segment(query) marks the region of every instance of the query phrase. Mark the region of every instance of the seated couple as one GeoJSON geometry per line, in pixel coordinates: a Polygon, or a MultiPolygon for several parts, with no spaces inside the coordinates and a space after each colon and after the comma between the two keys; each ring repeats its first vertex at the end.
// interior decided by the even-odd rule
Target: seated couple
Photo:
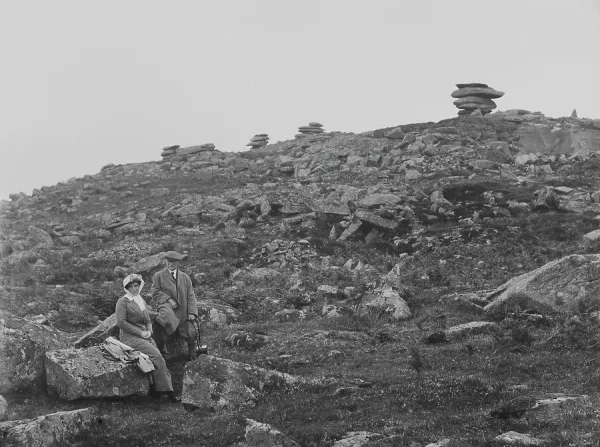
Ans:
{"type": "Polygon", "coordinates": [[[196,330],[191,322],[197,318],[197,302],[189,276],[177,268],[183,256],[175,252],[168,252],[165,256],[166,268],[156,273],[152,279],[153,283],[151,288],[152,302],[156,312],[149,308],[140,293],[144,285],[142,277],[136,274],[129,275],[124,279],[123,284],[126,294],[117,301],[116,308],[117,324],[120,330],[119,338],[121,342],[149,356],[155,367],[151,374],[152,382],[150,394],[157,399],[166,394],[173,403],[181,400],[174,396],[170,372],[168,371],[164,357],[167,336],[176,332],[188,343],[188,360],[196,360],[196,330]]]}

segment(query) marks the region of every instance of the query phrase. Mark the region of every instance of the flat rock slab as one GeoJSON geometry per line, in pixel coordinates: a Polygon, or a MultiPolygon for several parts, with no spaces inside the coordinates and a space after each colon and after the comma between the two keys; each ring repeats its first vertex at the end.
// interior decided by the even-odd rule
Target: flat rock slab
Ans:
{"type": "Polygon", "coordinates": [[[490,87],[486,84],[482,83],[463,83],[459,84],[456,84],[456,87],[459,89],[470,87],[478,87],[485,88],[490,87]]]}
{"type": "Polygon", "coordinates": [[[74,437],[81,432],[89,429],[98,423],[90,407],[71,411],[66,411],[49,414],[32,419],[11,421],[0,423],[0,438],[3,446],[52,447],[58,447],[80,445],[80,441],[76,441],[74,437]]]}
{"type": "Polygon", "coordinates": [[[299,447],[299,444],[292,440],[282,433],[268,424],[259,422],[251,419],[246,419],[247,427],[246,425],[245,439],[248,447],[299,447]]]}
{"type": "Polygon", "coordinates": [[[279,388],[300,384],[301,379],[291,375],[217,357],[202,355],[197,360],[186,363],[183,383],[182,402],[188,408],[212,411],[235,411],[241,408],[255,405],[261,392],[266,389],[279,388]]]}
{"type": "Polygon", "coordinates": [[[460,98],[470,96],[479,96],[492,99],[502,97],[504,94],[504,92],[498,91],[492,88],[488,87],[463,87],[456,90],[450,95],[455,98],[460,98]]]}
{"type": "Polygon", "coordinates": [[[527,413],[528,417],[537,420],[547,421],[564,419],[566,413],[571,414],[578,411],[584,412],[592,407],[592,403],[587,395],[581,395],[573,396],[562,394],[557,394],[537,401],[534,405],[527,413]]]}
{"type": "Polygon", "coordinates": [[[501,444],[509,445],[526,446],[540,446],[544,445],[544,441],[540,439],[532,437],[526,434],[522,434],[514,431],[510,431],[497,436],[494,440],[501,444]]]}
{"type": "Polygon", "coordinates": [[[374,213],[362,210],[358,210],[355,214],[357,218],[363,222],[366,222],[386,231],[396,231],[400,225],[396,221],[384,218],[375,214],[374,213]]]}
{"type": "Polygon", "coordinates": [[[578,312],[580,302],[591,303],[600,301],[600,254],[590,254],[586,255],[572,255],[550,262],[539,268],[511,279],[491,293],[486,299],[492,302],[484,307],[485,312],[494,316],[501,316],[516,309],[532,309],[541,314],[545,314],[553,312],[578,312]]]}
{"type": "Polygon", "coordinates": [[[358,431],[356,432],[350,432],[346,434],[344,438],[336,442],[332,447],[360,447],[369,445],[372,442],[381,440],[385,438],[385,436],[377,433],[373,433],[364,431],[358,431]]]}
{"type": "Polygon", "coordinates": [[[93,329],[85,334],[76,341],[74,345],[76,348],[80,348],[99,344],[100,343],[110,336],[116,336],[119,330],[117,325],[116,314],[112,314],[93,329]]]}
{"type": "Polygon", "coordinates": [[[485,333],[489,333],[493,332],[498,329],[498,325],[492,322],[482,321],[476,321],[468,323],[455,326],[448,329],[445,332],[447,339],[457,339],[469,336],[477,335],[485,333]]]}
{"type": "Polygon", "coordinates": [[[366,196],[357,203],[358,206],[367,208],[372,207],[378,207],[381,205],[394,205],[400,203],[403,199],[401,196],[392,194],[372,194],[366,196]]]}
{"type": "Polygon", "coordinates": [[[46,352],[45,361],[46,379],[49,393],[58,395],[60,399],[71,400],[81,398],[96,398],[121,397],[138,394],[147,394],[149,389],[148,377],[144,374],[134,365],[111,360],[104,358],[98,345],[85,349],[70,348],[46,352]]]}
{"type": "Polygon", "coordinates": [[[53,350],[66,347],[69,343],[65,334],[48,326],[37,324],[22,318],[17,317],[7,312],[0,311],[0,393],[41,384],[44,372],[44,353],[49,349],[53,350]]]}

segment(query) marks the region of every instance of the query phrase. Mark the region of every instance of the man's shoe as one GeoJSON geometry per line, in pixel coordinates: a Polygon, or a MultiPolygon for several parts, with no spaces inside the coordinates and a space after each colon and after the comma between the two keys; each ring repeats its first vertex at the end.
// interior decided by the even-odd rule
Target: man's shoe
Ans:
{"type": "Polygon", "coordinates": [[[159,351],[163,357],[169,356],[170,354],[167,348],[166,340],[161,340],[157,345],[159,351]]]}
{"type": "Polygon", "coordinates": [[[182,398],[179,396],[175,396],[173,392],[171,391],[166,393],[167,396],[169,401],[172,403],[177,403],[181,402],[182,398]]]}

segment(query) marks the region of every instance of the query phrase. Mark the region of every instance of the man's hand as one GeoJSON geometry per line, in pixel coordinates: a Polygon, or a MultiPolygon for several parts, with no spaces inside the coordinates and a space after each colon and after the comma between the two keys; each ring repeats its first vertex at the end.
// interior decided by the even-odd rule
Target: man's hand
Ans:
{"type": "Polygon", "coordinates": [[[141,337],[145,339],[149,339],[151,336],[151,332],[149,331],[142,331],[141,336],[141,337]]]}
{"type": "Polygon", "coordinates": [[[194,321],[196,319],[196,315],[192,314],[188,314],[188,318],[190,321],[194,321]]]}

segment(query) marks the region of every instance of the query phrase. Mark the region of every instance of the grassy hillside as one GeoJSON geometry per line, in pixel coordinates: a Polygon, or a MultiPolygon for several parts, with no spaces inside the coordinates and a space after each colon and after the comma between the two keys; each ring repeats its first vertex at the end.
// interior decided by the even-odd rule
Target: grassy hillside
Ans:
{"type": "MultiPolygon", "coordinates": [[[[515,160],[521,150],[513,123],[468,119],[401,126],[406,138],[385,138],[388,129],[360,135],[336,133],[276,143],[260,150],[237,154],[203,153],[181,160],[106,167],[99,173],[35,191],[33,196],[15,195],[2,211],[2,249],[0,307],[22,317],[44,316],[50,324],[76,338],[113,312],[126,269],[142,258],[172,249],[189,255],[182,268],[191,275],[198,299],[230,308],[238,316],[226,326],[205,320],[203,338],[212,355],[317,380],[314,385],[264,391],[255,407],[234,413],[208,414],[141,398],[96,402],[102,422],[100,430],[82,435],[81,445],[124,446],[194,445],[243,446],[247,418],[270,424],[303,446],[331,446],[351,431],[367,431],[384,435],[369,446],[421,446],[447,439],[450,446],[493,446],[495,436],[512,430],[540,438],[549,446],[599,446],[598,379],[600,341],[595,301],[570,314],[552,313],[537,319],[519,311],[497,322],[496,331],[437,343],[433,335],[465,322],[493,320],[482,311],[487,293],[512,278],[569,254],[599,253],[599,244],[584,241],[583,236],[598,228],[599,157],[592,153],[574,156],[543,155],[520,165],[515,160]],[[587,403],[553,418],[513,417],[510,408],[555,394],[589,395],[587,403]],[[386,285],[399,294],[410,307],[411,318],[396,320],[384,309],[365,311],[365,299],[386,285]],[[234,334],[259,334],[261,342],[244,348],[228,342],[234,334]],[[44,230],[51,239],[41,243],[32,227],[44,230]],[[324,315],[324,305],[340,309],[339,317],[324,315]],[[275,313],[291,310],[294,321],[282,321],[275,313]],[[252,276],[259,267],[276,271],[266,277],[252,276]],[[361,223],[358,230],[342,238],[354,222],[361,223]],[[322,285],[334,286],[336,293],[323,292],[322,285]],[[348,213],[333,211],[346,205],[348,213]]],[[[8,396],[10,419],[22,419],[64,409],[82,408],[91,402],[57,402],[34,390],[21,390],[8,396]]],[[[177,392],[181,392],[184,362],[176,357],[169,362],[177,392]]],[[[142,272],[147,285],[158,267],[142,272]]]]}

